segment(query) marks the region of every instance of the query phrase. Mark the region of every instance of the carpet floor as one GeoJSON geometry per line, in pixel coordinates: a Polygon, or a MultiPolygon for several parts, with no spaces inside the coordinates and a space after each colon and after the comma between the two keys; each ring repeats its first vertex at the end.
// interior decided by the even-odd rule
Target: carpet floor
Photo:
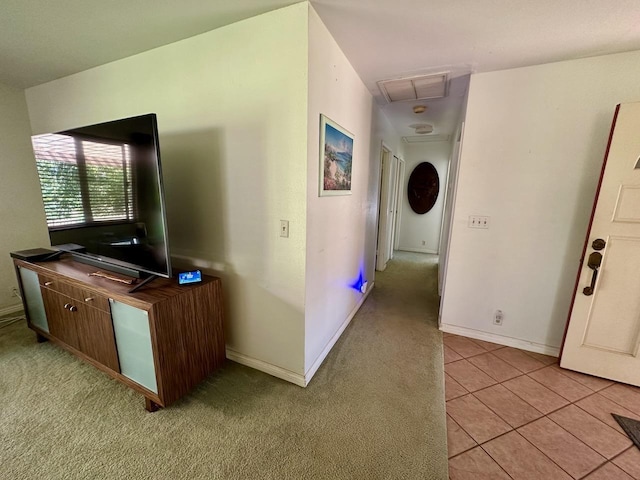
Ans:
{"type": "Polygon", "coordinates": [[[399,252],[384,273],[377,272],[375,288],[306,389],[229,361],[188,396],[168,408],[149,415],[144,409],[142,397],[51,343],[36,344],[34,333],[21,322],[0,329],[0,478],[5,479],[375,479],[447,479],[447,454],[441,333],[437,329],[438,298],[436,294],[437,267],[433,256],[399,252]]]}

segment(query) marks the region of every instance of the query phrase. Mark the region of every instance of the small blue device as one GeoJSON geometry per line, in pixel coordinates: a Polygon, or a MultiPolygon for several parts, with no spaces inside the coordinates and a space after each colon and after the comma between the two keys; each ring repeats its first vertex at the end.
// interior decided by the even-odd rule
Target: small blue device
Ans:
{"type": "Polygon", "coordinates": [[[178,282],[180,285],[201,282],[202,280],[202,276],[200,270],[185,272],[178,274],[178,282]]]}

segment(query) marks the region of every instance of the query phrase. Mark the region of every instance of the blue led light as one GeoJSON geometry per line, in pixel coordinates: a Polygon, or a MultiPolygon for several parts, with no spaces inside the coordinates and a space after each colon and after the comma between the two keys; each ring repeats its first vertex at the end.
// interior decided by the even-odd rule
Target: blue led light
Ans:
{"type": "Polygon", "coordinates": [[[361,270],[358,277],[353,283],[349,284],[350,287],[359,292],[362,292],[362,287],[366,282],[366,281],[363,276],[363,272],[361,270]]]}

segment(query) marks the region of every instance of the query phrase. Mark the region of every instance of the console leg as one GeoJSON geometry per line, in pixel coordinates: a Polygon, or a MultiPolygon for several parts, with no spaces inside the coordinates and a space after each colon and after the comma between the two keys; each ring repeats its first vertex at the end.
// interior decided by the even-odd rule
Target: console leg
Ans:
{"type": "Polygon", "coordinates": [[[36,339],[38,343],[42,343],[47,341],[48,339],[40,334],[36,332],[36,339]]]}
{"type": "Polygon", "coordinates": [[[161,407],[157,404],[151,400],[149,398],[145,397],[145,409],[149,412],[151,413],[156,411],[161,407]]]}

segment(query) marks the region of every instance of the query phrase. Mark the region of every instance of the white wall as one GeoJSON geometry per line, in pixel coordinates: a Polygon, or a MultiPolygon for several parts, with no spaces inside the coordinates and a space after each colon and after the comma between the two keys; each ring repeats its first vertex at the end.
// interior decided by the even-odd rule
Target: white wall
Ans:
{"type": "Polygon", "coordinates": [[[591,208],[616,103],[640,101],[640,52],[626,53],[474,75],[471,80],[449,259],[442,311],[442,329],[487,338],[496,334],[495,340],[553,353],[561,343],[591,208]],[[491,216],[490,230],[467,229],[467,218],[473,214],[491,216]],[[504,326],[492,325],[494,310],[504,310],[504,326]]]}
{"type": "Polygon", "coordinates": [[[365,235],[367,223],[376,221],[369,204],[368,180],[370,171],[370,135],[372,108],[372,98],[322,22],[313,8],[309,6],[309,58],[307,208],[307,254],[305,340],[305,370],[309,371],[340,327],[362,297],[362,293],[350,287],[356,280],[361,272],[365,278],[372,277],[373,270],[365,251],[365,235]],[[355,135],[352,168],[352,194],[345,196],[319,197],[319,123],[321,112],[355,135]]]}
{"type": "Polygon", "coordinates": [[[447,180],[448,165],[450,160],[452,144],[448,142],[428,142],[417,144],[405,145],[405,173],[401,213],[398,249],[409,251],[429,253],[439,253],[440,236],[447,180]],[[440,190],[436,202],[431,210],[424,214],[417,214],[410,207],[407,194],[407,187],[410,176],[414,169],[422,162],[428,162],[432,164],[438,173],[440,185],[440,190]]]}
{"type": "Polygon", "coordinates": [[[306,306],[305,335],[305,367],[308,381],[355,312],[363,298],[363,294],[352,287],[361,273],[371,289],[374,277],[381,144],[383,139],[393,148],[398,148],[399,140],[386,119],[372,102],[372,97],[314,10],[311,6],[309,12],[309,58],[307,208],[306,306]],[[347,196],[318,197],[319,171],[319,123],[321,112],[354,134],[354,145],[352,179],[352,194],[347,196]]]}
{"type": "Polygon", "coordinates": [[[12,289],[17,287],[15,271],[8,252],[49,246],[49,242],[34,157],[30,141],[31,134],[24,92],[0,83],[0,159],[0,221],[2,225],[0,232],[0,315],[13,311],[20,306],[20,299],[12,296],[12,289]]]}
{"type": "Polygon", "coordinates": [[[195,265],[222,277],[225,296],[225,330],[229,357],[300,383],[304,372],[304,319],[306,228],[307,124],[307,3],[302,3],[253,18],[27,90],[27,100],[34,134],[151,112],[157,113],[168,211],[168,224],[171,250],[183,266],[195,265]],[[279,238],[280,219],[290,220],[290,238],[279,238]]]}

